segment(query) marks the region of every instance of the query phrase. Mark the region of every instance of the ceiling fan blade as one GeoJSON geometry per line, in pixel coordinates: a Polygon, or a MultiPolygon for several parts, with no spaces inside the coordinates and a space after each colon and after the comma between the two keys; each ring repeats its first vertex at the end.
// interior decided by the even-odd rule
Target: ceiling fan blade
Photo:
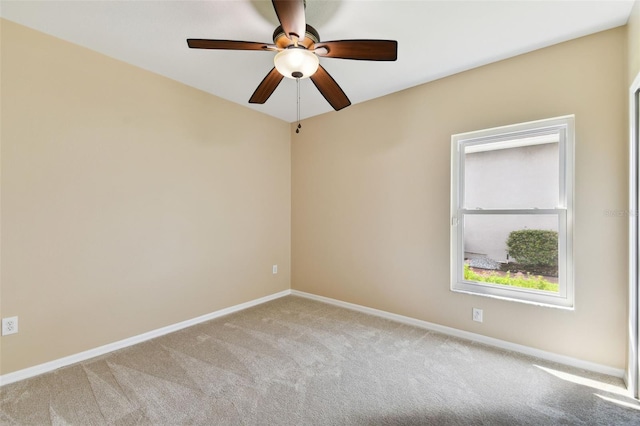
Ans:
{"type": "Polygon", "coordinates": [[[319,42],[315,44],[316,53],[318,56],[335,58],[361,60],[380,61],[395,61],[397,58],[397,41],[393,40],[342,40],[338,41],[319,42]]]}
{"type": "Polygon", "coordinates": [[[234,50],[280,50],[274,45],[265,43],[241,41],[223,40],[197,39],[187,39],[188,46],[191,48],[202,49],[211,49],[234,50]]]}
{"type": "Polygon", "coordinates": [[[248,103],[264,104],[275,90],[283,78],[283,75],[279,73],[275,67],[267,74],[267,75],[258,86],[251,97],[248,103]]]}
{"type": "Polygon", "coordinates": [[[302,41],[305,37],[306,29],[306,24],[304,0],[272,0],[273,6],[279,21],[285,33],[290,40],[298,39],[302,41]]]}
{"type": "Polygon", "coordinates": [[[352,104],[350,101],[337,83],[323,67],[319,65],[318,69],[310,78],[320,92],[335,110],[338,111],[352,104]]]}

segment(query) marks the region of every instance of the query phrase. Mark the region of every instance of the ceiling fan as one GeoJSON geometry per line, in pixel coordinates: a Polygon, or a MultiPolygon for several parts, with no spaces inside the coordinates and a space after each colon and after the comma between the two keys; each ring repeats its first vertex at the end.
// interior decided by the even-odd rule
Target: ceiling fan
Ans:
{"type": "Polygon", "coordinates": [[[295,79],[310,78],[320,92],[333,108],[337,111],[350,105],[350,100],[332,77],[319,63],[319,57],[376,61],[395,61],[397,57],[397,40],[344,40],[321,42],[318,32],[312,27],[306,24],[305,9],[305,0],[271,0],[280,24],[273,33],[273,44],[256,42],[202,39],[187,39],[189,48],[204,49],[278,51],[274,59],[275,65],[258,86],[248,102],[251,103],[264,104],[271,95],[284,77],[295,79]]]}

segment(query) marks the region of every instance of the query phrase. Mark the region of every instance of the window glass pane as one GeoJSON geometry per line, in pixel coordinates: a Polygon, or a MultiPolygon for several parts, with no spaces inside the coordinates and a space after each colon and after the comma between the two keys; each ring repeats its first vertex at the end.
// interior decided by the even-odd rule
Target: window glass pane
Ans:
{"type": "Polygon", "coordinates": [[[509,209],[554,208],[559,206],[559,147],[557,134],[553,134],[555,142],[545,143],[527,144],[527,138],[515,141],[497,142],[478,145],[468,145],[464,147],[464,209],[509,209]]]}
{"type": "Polygon", "coordinates": [[[463,231],[464,253],[463,276],[464,280],[514,287],[521,287],[558,293],[558,227],[559,219],[558,215],[516,214],[502,215],[468,214],[464,216],[463,231]]]}

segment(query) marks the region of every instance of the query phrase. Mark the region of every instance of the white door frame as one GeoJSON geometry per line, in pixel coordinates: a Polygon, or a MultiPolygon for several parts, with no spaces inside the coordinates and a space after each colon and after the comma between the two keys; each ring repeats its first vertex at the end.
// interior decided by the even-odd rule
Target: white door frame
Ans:
{"type": "Polygon", "coordinates": [[[640,284],[639,275],[640,252],[639,248],[640,240],[638,215],[639,211],[639,204],[640,152],[640,72],[630,87],[629,100],[630,150],[629,185],[630,192],[629,217],[629,324],[628,361],[626,382],[629,390],[635,398],[639,398],[640,372],[640,354],[638,349],[640,324],[639,307],[640,284]]]}

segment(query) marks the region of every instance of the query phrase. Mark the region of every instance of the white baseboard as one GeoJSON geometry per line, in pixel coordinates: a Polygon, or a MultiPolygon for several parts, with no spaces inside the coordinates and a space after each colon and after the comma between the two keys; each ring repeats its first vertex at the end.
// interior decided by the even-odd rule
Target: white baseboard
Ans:
{"type": "Polygon", "coordinates": [[[61,368],[75,363],[84,361],[110,352],[127,347],[213,319],[249,308],[272,300],[286,296],[291,294],[291,290],[285,290],[280,292],[247,302],[226,308],[188,320],[177,323],[122,340],[62,358],[0,376],[0,386],[9,384],[61,368]]]}
{"type": "Polygon", "coordinates": [[[517,344],[416,319],[334,299],[294,290],[285,290],[277,293],[210,313],[202,316],[164,327],[155,330],[59,359],[0,376],[0,386],[16,382],[99,356],[120,349],[127,347],[182,329],[289,295],[293,295],[373,315],[406,324],[477,342],[582,369],[621,378],[625,375],[624,370],[549,352],[517,344]]]}
{"type": "Polygon", "coordinates": [[[501,340],[474,333],[440,325],[417,319],[359,305],[295,290],[291,290],[291,294],[297,296],[322,302],[380,317],[394,321],[430,330],[507,350],[566,365],[590,371],[621,378],[624,378],[625,374],[624,370],[575,358],[557,354],[530,347],[501,340]]]}

